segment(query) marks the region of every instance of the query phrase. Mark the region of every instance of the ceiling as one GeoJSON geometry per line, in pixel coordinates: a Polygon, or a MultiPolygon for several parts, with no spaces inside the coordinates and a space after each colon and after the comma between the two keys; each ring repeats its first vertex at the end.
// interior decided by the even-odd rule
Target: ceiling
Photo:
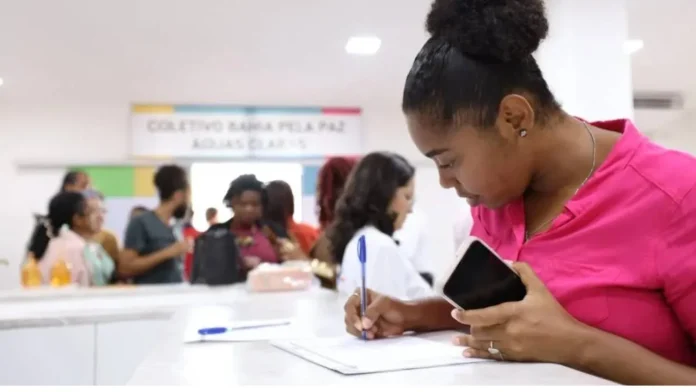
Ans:
{"type": "MultiPolygon", "coordinates": [[[[117,0],[105,1],[83,0],[0,0],[0,75],[6,82],[0,90],[0,103],[30,102],[81,101],[97,102],[118,99],[129,101],[225,102],[266,103],[271,87],[276,104],[294,103],[300,95],[307,104],[353,104],[370,100],[392,106],[398,101],[404,78],[413,57],[425,39],[423,21],[431,0],[215,0],[117,0]],[[343,50],[346,39],[354,34],[374,34],[383,39],[378,57],[348,57],[343,50]]],[[[696,92],[696,78],[691,76],[695,65],[696,41],[690,34],[690,23],[696,19],[696,0],[626,0],[629,6],[630,37],[643,39],[645,48],[633,56],[635,90],[696,92]]]]}
{"type": "Polygon", "coordinates": [[[425,39],[423,20],[429,6],[429,0],[354,0],[349,2],[333,0],[119,0],[104,1],[84,0],[0,0],[0,76],[5,79],[0,98],[35,101],[53,96],[97,100],[108,94],[130,100],[171,100],[200,103],[200,99],[223,102],[265,103],[271,88],[278,104],[297,102],[298,94],[317,104],[353,104],[369,99],[395,101],[413,57],[425,39]],[[348,57],[343,50],[347,38],[357,34],[373,34],[381,37],[383,44],[378,57],[348,57]]]}

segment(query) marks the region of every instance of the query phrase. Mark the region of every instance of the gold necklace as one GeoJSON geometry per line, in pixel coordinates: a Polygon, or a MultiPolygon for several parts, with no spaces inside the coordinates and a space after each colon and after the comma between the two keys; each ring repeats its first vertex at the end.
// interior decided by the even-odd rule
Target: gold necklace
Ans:
{"type": "MultiPolygon", "coordinates": [[[[592,141],[592,165],[590,170],[587,176],[582,182],[575,190],[573,197],[577,194],[578,191],[582,188],[592,175],[595,169],[596,163],[596,140],[587,123],[583,122],[585,128],[592,141]]],[[[529,241],[531,237],[550,223],[557,217],[553,215],[553,217],[545,221],[541,224],[537,226],[534,230],[525,230],[525,242],[529,241]]]]}

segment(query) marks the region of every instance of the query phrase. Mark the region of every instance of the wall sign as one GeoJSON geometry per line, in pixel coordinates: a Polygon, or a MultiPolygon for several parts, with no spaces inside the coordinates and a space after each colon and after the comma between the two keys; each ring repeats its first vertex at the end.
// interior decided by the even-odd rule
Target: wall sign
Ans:
{"type": "Polygon", "coordinates": [[[131,153],[135,156],[153,157],[192,158],[200,157],[231,158],[259,157],[264,158],[296,158],[319,157],[334,155],[358,155],[362,153],[361,113],[360,108],[308,108],[274,107],[208,106],[191,106],[133,105],[131,115],[131,153]]]}

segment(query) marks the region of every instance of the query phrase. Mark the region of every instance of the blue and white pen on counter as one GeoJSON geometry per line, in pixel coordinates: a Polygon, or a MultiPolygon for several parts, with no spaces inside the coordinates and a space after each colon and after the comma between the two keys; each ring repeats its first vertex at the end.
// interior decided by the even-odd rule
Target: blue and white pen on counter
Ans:
{"type": "MultiPolygon", "coordinates": [[[[360,297],[361,305],[361,319],[365,317],[367,301],[366,282],[366,240],[364,235],[361,235],[358,240],[358,256],[361,266],[361,293],[360,297]]],[[[362,339],[367,341],[367,335],[365,329],[362,332],[362,339]]]]}
{"type": "Polygon", "coordinates": [[[292,322],[289,320],[275,320],[271,321],[252,322],[247,324],[241,323],[235,326],[221,327],[215,327],[203,328],[198,330],[198,334],[202,336],[217,335],[239,330],[254,329],[268,327],[288,325],[292,322]]]}

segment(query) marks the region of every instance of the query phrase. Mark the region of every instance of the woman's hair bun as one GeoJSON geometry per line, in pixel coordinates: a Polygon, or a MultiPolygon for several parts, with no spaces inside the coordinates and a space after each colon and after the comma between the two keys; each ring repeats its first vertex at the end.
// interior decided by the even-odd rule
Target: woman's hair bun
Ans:
{"type": "Polygon", "coordinates": [[[507,62],[524,59],[534,53],[548,33],[548,23],[543,0],[434,0],[427,18],[426,29],[435,38],[443,39],[466,55],[488,61],[507,62]]]}

